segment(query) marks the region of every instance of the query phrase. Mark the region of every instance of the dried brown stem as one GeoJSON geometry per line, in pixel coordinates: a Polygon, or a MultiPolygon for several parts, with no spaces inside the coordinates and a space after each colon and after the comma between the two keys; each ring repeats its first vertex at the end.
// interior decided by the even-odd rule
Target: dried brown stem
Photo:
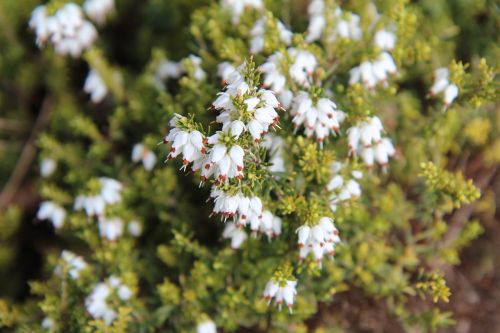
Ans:
{"type": "Polygon", "coordinates": [[[36,148],[35,143],[39,134],[47,124],[50,111],[52,108],[52,104],[48,98],[45,98],[42,104],[41,109],[27,141],[24,146],[16,165],[9,178],[0,195],[0,211],[7,207],[18,190],[23,180],[27,173],[36,153],[36,148]]]}

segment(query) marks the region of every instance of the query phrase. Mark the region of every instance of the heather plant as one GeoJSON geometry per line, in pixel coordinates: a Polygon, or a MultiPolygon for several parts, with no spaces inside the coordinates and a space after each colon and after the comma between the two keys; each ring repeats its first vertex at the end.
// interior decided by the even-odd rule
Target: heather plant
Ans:
{"type": "MultiPolygon", "coordinates": [[[[332,318],[312,324],[321,309],[341,298],[346,307],[354,306],[354,297],[382,301],[386,312],[398,319],[401,329],[431,331],[454,324],[452,313],[441,308],[453,296],[441,268],[460,263],[459,252],[484,231],[481,222],[473,217],[472,204],[482,199],[488,181],[470,179],[463,164],[475,156],[492,177],[499,162],[497,55],[492,24],[466,48],[455,38],[457,26],[468,32],[475,28],[466,12],[481,13],[496,6],[492,3],[461,0],[454,3],[404,0],[302,1],[261,0],[181,1],[84,0],[72,2],[53,0],[43,4],[33,1],[0,3],[0,24],[5,45],[0,60],[0,69],[5,78],[0,106],[22,120],[36,107],[36,122],[30,143],[38,205],[31,224],[45,225],[58,242],[44,248],[44,274],[29,282],[29,297],[16,303],[10,296],[0,300],[0,323],[6,330],[24,332],[227,332],[245,329],[264,332],[349,331],[351,326],[331,308],[332,318]],[[11,101],[7,87],[22,88],[11,101]],[[33,100],[36,106],[23,104],[20,100],[33,100]]],[[[16,228],[23,218],[19,207],[10,203],[16,189],[2,192],[0,222],[2,226],[0,262],[5,272],[14,268],[16,228]]],[[[12,168],[11,158],[2,163],[2,175],[12,168]]],[[[16,186],[11,177],[3,184],[7,190],[16,186]]],[[[14,155],[14,143],[2,149],[14,155]]]]}

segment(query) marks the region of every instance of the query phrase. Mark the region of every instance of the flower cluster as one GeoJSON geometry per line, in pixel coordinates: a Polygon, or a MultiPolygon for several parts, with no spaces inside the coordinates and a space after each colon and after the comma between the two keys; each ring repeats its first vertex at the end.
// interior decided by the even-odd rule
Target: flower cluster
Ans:
{"type": "Polygon", "coordinates": [[[172,128],[168,135],[164,137],[163,142],[172,144],[170,151],[168,155],[168,159],[173,159],[182,153],[184,169],[189,163],[200,160],[206,155],[205,141],[206,141],[203,135],[200,131],[190,128],[187,124],[188,119],[180,115],[176,114],[170,121],[170,125],[172,128]]]}
{"type": "Polygon", "coordinates": [[[332,219],[327,217],[323,217],[314,225],[303,225],[297,229],[298,239],[300,250],[299,256],[301,261],[307,257],[309,253],[312,253],[315,259],[321,267],[323,256],[327,256],[334,257],[336,244],[340,242],[339,233],[336,227],[335,227],[332,219]]]}
{"type": "MultiPolygon", "coordinates": [[[[61,254],[61,258],[64,262],[68,273],[72,279],[78,279],[81,271],[87,267],[87,264],[81,256],[78,256],[72,252],[67,250],[63,250],[61,254]]],[[[56,273],[61,274],[64,269],[60,266],[56,266],[56,273]]]]}
{"type": "Polygon", "coordinates": [[[187,71],[188,67],[192,69],[192,75],[197,81],[201,81],[205,79],[206,77],[206,72],[201,68],[202,60],[200,57],[192,54],[187,57],[182,65],[179,69],[179,72],[182,73],[183,71],[187,71]]]}
{"type": "Polygon", "coordinates": [[[286,281],[278,281],[271,279],[266,285],[263,296],[268,302],[269,305],[274,297],[276,304],[280,309],[283,302],[284,301],[289,309],[290,313],[292,313],[292,309],[294,302],[294,298],[297,293],[296,289],[297,281],[288,280],[286,281]]]}
{"type": "Polygon", "coordinates": [[[390,157],[395,156],[395,150],[390,139],[388,138],[382,137],[383,125],[378,117],[375,116],[365,121],[363,121],[348,129],[348,144],[350,152],[355,155],[359,154],[367,166],[371,168],[375,162],[383,166],[387,165],[390,157]]]}
{"type": "Polygon", "coordinates": [[[343,202],[360,196],[361,194],[361,188],[357,180],[361,179],[363,175],[361,171],[356,170],[352,171],[350,175],[353,178],[350,178],[346,175],[341,175],[340,171],[343,167],[342,163],[338,162],[333,162],[331,168],[333,176],[325,188],[330,192],[330,209],[335,213],[338,205],[343,202]]]}
{"type": "Polygon", "coordinates": [[[327,98],[314,99],[306,92],[302,91],[294,98],[290,112],[293,117],[292,121],[295,128],[305,124],[305,133],[308,138],[314,136],[321,145],[325,139],[331,133],[335,135],[339,132],[340,125],[346,117],[344,112],[339,110],[334,102],[327,98]]]}
{"type": "Polygon", "coordinates": [[[112,218],[100,217],[98,221],[98,225],[99,231],[100,236],[110,241],[115,241],[122,236],[123,232],[124,226],[122,219],[115,217],[112,218]]]}
{"type": "Polygon", "coordinates": [[[221,7],[229,9],[232,15],[232,23],[239,23],[241,15],[244,13],[246,9],[252,8],[258,10],[263,9],[264,5],[262,0],[221,0],[221,7]]]}
{"type": "Polygon", "coordinates": [[[312,0],[308,8],[308,12],[310,17],[309,25],[306,34],[306,42],[313,42],[320,39],[324,35],[327,41],[331,42],[340,38],[344,38],[354,40],[360,40],[362,36],[362,31],[360,27],[360,18],[357,14],[350,12],[343,12],[338,6],[333,12],[333,18],[334,24],[331,31],[325,31],[327,24],[327,8],[324,0],[312,0]]]}
{"type": "Polygon", "coordinates": [[[429,92],[429,96],[434,96],[438,94],[443,93],[443,97],[444,103],[446,108],[453,102],[458,95],[459,90],[457,85],[449,82],[449,70],[444,67],[435,70],[434,75],[434,83],[429,92]]]}
{"type": "Polygon", "coordinates": [[[374,36],[374,44],[382,50],[391,51],[389,50],[395,49],[394,48],[396,44],[396,36],[393,32],[386,30],[383,29],[376,32],[374,36]]]}
{"type": "Polygon", "coordinates": [[[259,67],[260,71],[264,74],[263,86],[268,88],[276,94],[283,94],[286,86],[288,75],[298,84],[306,88],[310,86],[311,76],[315,69],[318,63],[316,57],[308,51],[295,48],[289,48],[286,53],[286,57],[282,52],[276,52],[269,57],[266,62],[259,67]],[[282,72],[283,64],[287,57],[290,59],[290,64],[288,73],[282,72]]]}
{"type": "MultiPolygon", "coordinates": [[[[269,210],[263,210],[262,200],[257,196],[249,197],[245,196],[241,193],[231,195],[213,186],[211,196],[214,201],[213,213],[220,216],[225,220],[229,218],[233,219],[234,227],[241,228],[249,224],[251,232],[255,234],[259,232],[265,234],[270,238],[281,235],[281,218],[274,216],[269,210]]],[[[232,238],[243,239],[236,244],[241,244],[245,237],[239,232],[235,233],[233,229],[233,224],[225,228],[226,229],[224,238],[232,238]]],[[[231,246],[237,248],[240,246],[231,246]]]]}
{"type": "Polygon", "coordinates": [[[93,24],[86,20],[83,15],[82,8],[73,3],[67,3],[52,16],[47,16],[47,8],[44,6],[38,6],[33,12],[29,24],[30,28],[35,31],[37,44],[41,47],[48,41],[53,44],[56,52],[62,55],[70,55],[74,57],[79,57],[83,51],[91,47],[97,36],[97,32],[93,24]]]}
{"type": "Polygon", "coordinates": [[[129,287],[122,282],[120,278],[111,275],[106,282],[101,282],[95,285],[92,291],[85,300],[85,306],[92,317],[96,319],[101,319],[105,321],[108,326],[117,318],[117,311],[111,307],[108,302],[108,298],[115,294],[120,301],[128,301],[132,296],[132,292],[129,287]]]}
{"type": "MultiPolygon", "coordinates": [[[[279,109],[280,105],[274,94],[270,91],[265,89],[251,89],[249,84],[240,72],[244,68],[240,68],[230,73],[224,80],[227,84],[225,91],[221,92],[217,98],[213,103],[213,107],[221,112],[215,120],[223,125],[222,130],[228,133],[235,138],[238,139],[243,132],[249,132],[252,137],[255,141],[260,141],[263,135],[278,123],[279,117],[275,109],[279,109]]],[[[226,65],[222,70],[229,67],[226,65]]]]}
{"type": "MultiPolygon", "coordinates": [[[[255,24],[250,33],[251,34],[250,47],[250,53],[255,54],[262,52],[264,48],[265,44],[265,35],[268,28],[267,24],[268,20],[265,17],[258,20],[255,24]]],[[[287,46],[291,44],[292,37],[293,33],[285,27],[285,25],[280,21],[276,19],[276,26],[278,31],[279,37],[281,42],[287,46]]]]}
{"type": "Polygon", "coordinates": [[[387,87],[388,77],[397,73],[397,67],[391,55],[387,52],[382,52],[376,60],[372,61],[364,61],[358,66],[351,69],[349,84],[362,83],[366,89],[374,89],[377,84],[382,84],[387,87]]]}
{"type": "Polygon", "coordinates": [[[89,196],[85,195],[80,195],[75,199],[74,208],[75,210],[79,210],[84,209],[86,214],[90,217],[97,216],[101,217],[104,216],[105,209],[107,204],[115,204],[121,202],[122,198],[120,193],[124,186],[118,181],[114,179],[105,177],[101,177],[99,180],[100,186],[100,190],[98,194],[93,195],[89,196]]]}

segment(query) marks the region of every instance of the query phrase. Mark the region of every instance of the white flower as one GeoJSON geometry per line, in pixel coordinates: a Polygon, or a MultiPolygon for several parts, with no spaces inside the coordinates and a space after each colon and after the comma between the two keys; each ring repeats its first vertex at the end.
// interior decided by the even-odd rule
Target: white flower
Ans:
{"type": "Polygon", "coordinates": [[[243,160],[245,154],[243,149],[238,145],[226,146],[225,144],[218,141],[218,134],[216,134],[208,140],[213,140],[214,145],[208,152],[208,160],[204,167],[204,169],[212,171],[211,172],[218,181],[224,181],[231,178],[239,178],[243,177],[243,172],[244,164],[243,160]]]}
{"type": "Polygon", "coordinates": [[[41,47],[48,41],[53,44],[56,53],[64,55],[69,54],[74,57],[79,57],[83,51],[91,47],[97,36],[97,32],[94,26],[88,21],[84,19],[82,11],[80,7],[73,3],[67,3],[52,16],[47,16],[45,6],[39,6],[33,11],[29,25],[35,31],[37,44],[41,47]]]}
{"type": "Polygon", "coordinates": [[[199,333],[215,333],[217,332],[215,323],[213,321],[209,320],[204,320],[206,321],[201,322],[197,325],[196,332],[199,333]]]}
{"type": "Polygon", "coordinates": [[[281,305],[284,301],[289,309],[290,313],[292,313],[292,309],[294,302],[295,295],[297,294],[296,290],[296,286],[297,282],[295,281],[288,280],[283,283],[279,283],[271,279],[266,285],[263,296],[268,302],[269,305],[274,297],[277,306],[281,309],[281,305]]]}
{"type": "Polygon", "coordinates": [[[326,20],[324,15],[325,5],[324,0],[312,0],[308,8],[308,12],[310,18],[305,40],[310,43],[311,42],[318,40],[321,36],[326,25],[326,20]]]}
{"type": "Polygon", "coordinates": [[[389,51],[393,49],[395,45],[396,41],[396,35],[392,32],[385,30],[381,30],[377,31],[374,37],[374,41],[376,46],[383,50],[387,50],[389,51]]]}
{"type": "MultiPolygon", "coordinates": [[[[312,75],[317,65],[316,57],[311,53],[307,51],[294,48],[290,48],[287,50],[288,56],[292,59],[292,63],[288,70],[290,77],[297,83],[305,87],[309,87],[312,75]]],[[[286,78],[281,69],[281,64],[284,59],[284,55],[280,52],[276,52],[269,57],[268,57],[267,61],[259,67],[260,71],[264,74],[263,86],[280,95],[285,89],[286,85],[286,78]]]]}
{"type": "Polygon", "coordinates": [[[360,27],[360,18],[357,14],[350,12],[344,13],[340,8],[336,8],[334,14],[336,23],[332,31],[327,38],[331,41],[335,40],[339,38],[344,38],[353,40],[357,41],[361,39],[362,35],[362,31],[360,27]]]}
{"type": "Polygon", "coordinates": [[[359,123],[355,126],[348,129],[348,145],[351,154],[359,154],[368,167],[372,167],[375,161],[383,166],[388,164],[389,157],[395,156],[395,150],[389,138],[382,138],[383,125],[378,117],[374,116],[368,120],[359,123]]]}
{"type": "Polygon", "coordinates": [[[147,171],[151,171],[153,169],[157,159],[155,154],[150,150],[146,148],[143,144],[137,144],[134,145],[131,158],[133,162],[137,162],[141,161],[144,167],[147,171]]]}
{"type": "Polygon", "coordinates": [[[104,82],[96,70],[92,69],[89,73],[86,79],[84,86],[84,91],[91,95],[91,101],[94,103],[99,103],[107,96],[108,90],[104,82]]]}
{"type": "Polygon", "coordinates": [[[85,305],[92,318],[104,320],[107,325],[110,325],[117,317],[117,313],[115,309],[111,308],[107,301],[108,297],[112,294],[115,293],[121,301],[126,301],[130,299],[132,295],[132,292],[129,287],[122,283],[121,279],[114,276],[110,276],[107,281],[96,284],[91,293],[85,300],[85,305]]]}
{"type": "Polygon", "coordinates": [[[232,23],[239,23],[240,17],[244,13],[246,9],[252,8],[258,10],[262,9],[264,6],[262,0],[221,0],[221,7],[229,9],[232,15],[232,23]]]}
{"type": "Polygon", "coordinates": [[[56,169],[57,168],[57,164],[55,160],[51,158],[46,158],[42,160],[40,166],[40,173],[42,176],[43,177],[48,177],[52,175],[56,169]]]}
{"type": "Polygon", "coordinates": [[[454,84],[451,84],[445,89],[444,94],[444,99],[445,107],[448,107],[454,100],[458,95],[458,86],[454,84]]]}
{"type": "MultiPolygon", "coordinates": [[[[250,52],[253,54],[260,53],[264,49],[265,39],[266,30],[268,29],[267,24],[267,18],[263,17],[257,21],[250,32],[251,37],[250,44],[250,52]]],[[[290,45],[293,33],[285,27],[285,26],[281,21],[277,20],[276,22],[279,35],[281,42],[286,45],[290,45]]]]}
{"type": "Polygon", "coordinates": [[[186,71],[182,63],[169,60],[162,60],[159,64],[154,74],[154,82],[155,86],[159,89],[164,89],[164,81],[171,79],[177,79],[186,71]]]}
{"type": "Polygon", "coordinates": [[[74,210],[79,210],[84,209],[87,216],[91,217],[94,216],[103,216],[107,204],[115,204],[121,202],[122,198],[120,193],[124,186],[118,181],[114,179],[105,177],[101,177],[99,180],[101,187],[100,192],[97,194],[89,196],[85,195],[80,195],[76,197],[74,205],[74,210]]]}
{"type": "Polygon", "coordinates": [[[434,77],[434,83],[429,92],[429,95],[434,96],[443,92],[444,92],[443,100],[445,104],[446,109],[455,99],[458,95],[458,86],[455,84],[450,84],[449,79],[449,70],[444,67],[443,68],[439,68],[435,70],[434,77]]]}
{"type": "Polygon", "coordinates": [[[362,31],[359,24],[360,22],[360,17],[354,13],[350,12],[343,12],[338,6],[333,13],[333,17],[329,18],[333,20],[334,24],[331,30],[325,31],[327,24],[327,19],[326,15],[330,9],[326,7],[324,0],[312,0],[308,8],[309,18],[309,23],[305,40],[308,42],[312,42],[320,39],[322,35],[326,35],[329,42],[342,38],[354,40],[360,40],[362,36],[362,31]]]}
{"type": "Polygon", "coordinates": [[[320,98],[315,104],[308,93],[301,91],[298,96],[294,99],[290,113],[294,116],[292,120],[295,128],[304,125],[305,127],[305,133],[307,137],[315,136],[317,141],[321,143],[331,134],[336,135],[339,131],[340,123],[342,123],[345,118],[345,113],[339,110],[334,102],[326,98],[320,98]]]}
{"type": "Polygon", "coordinates": [[[317,61],[315,56],[311,53],[307,51],[293,48],[288,49],[288,54],[294,58],[294,62],[290,68],[289,72],[291,76],[295,81],[304,86],[308,87],[310,82],[310,78],[315,69],[317,65],[317,61]]]}
{"type": "Polygon", "coordinates": [[[116,319],[117,315],[116,311],[110,308],[106,301],[106,300],[111,293],[111,289],[109,285],[105,283],[101,282],[96,285],[89,296],[85,300],[85,305],[88,311],[93,318],[97,319],[101,319],[105,321],[108,326],[116,319]]]}
{"type": "Polygon", "coordinates": [[[177,127],[179,121],[186,118],[177,114],[169,121],[172,128],[167,136],[163,140],[164,143],[172,143],[170,151],[168,155],[168,159],[172,159],[176,157],[181,153],[183,157],[184,170],[189,163],[200,160],[204,157],[206,150],[204,143],[205,139],[202,133],[196,130],[189,131],[187,130],[183,130],[177,127]]]}
{"type": "Polygon", "coordinates": [[[142,228],[141,224],[137,221],[135,220],[133,220],[128,223],[128,227],[127,228],[129,233],[133,236],[137,237],[141,235],[142,233],[142,228]]]}
{"type": "Polygon", "coordinates": [[[98,222],[100,236],[107,239],[111,241],[115,241],[123,234],[123,230],[124,226],[123,221],[117,217],[108,219],[106,218],[100,218],[98,222]]]}
{"type": "Polygon", "coordinates": [[[106,204],[115,204],[121,202],[122,198],[120,193],[124,186],[118,181],[114,179],[106,177],[100,177],[99,181],[101,185],[101,190],[100,194],[106,204]]]}
{"type": "Polygon", "coordinates": [[[242,227],[238,227],[235,223],[231,222],[227,222],[225,226],[225,228],[223,232],[223,238],[227,239],[231,239],[231,247],[234,249],[238,249],[243,243],[246,240],[247,236],[246,232],[244,231],[242,227]]]}
{"type": "Polygon", "coordinates": [[[344,167],[340,162],[333,163],[331,168],[333,176],[329,183],[327,184],[326,189],[330,192],[330,207],[333,212],[335,212],[337,208],[337,205],[343,202],[360,196],[361,194],[361,188],[359,184],[356,180],[362,178],[362,173],[357,170],[352,171],[351,176],[355,179],[349,179],[347,176],[339,174],[340,170],[344,167]]]}
{"type": "Polygon", "coordinates": [[[104,200],[100,195],[89,196],[81,195],[76,197],[74,205],[74,210],[79,210],[84,209],[87,216],[91,217],[92,216],[103,216],[106,204],[104,200]]]}
{"type": "Polygon", "coordinates": [[[204,70],[203,70],[201,66],[202,60],[201,58],[192,54],[187,57],[187,62],[190,62],[192,65],[194,70],[193,72],[193,76],[197,81],[201,81],[205,79],[206,78],[206,74],[204,70]]]}
{"type": "Polygon", "coordinates": [[[321,267],[322,260],[325,255],[328,256],[333,257],[335,252],[335,244],[340,242],[339,234],[331,218],[325,217],[321,217],[317,224],[311,226],[307,225],[303,225],[297,229],[296,233],[298,234],[298,242],[300,250],[299,253],[300,260],[305,259],[309,253],[312,253],[315,259],[321,267]]]}
{"type": "Polygon", "coordinates": [[[247,197],[240,193],[232,195],[213,187],[210,195],[214,200],[214,205],[213,214],[220,215],[224,218],[232,218],[238,226],[245,226],[248,222],[255,227],[251,228],[255,231],[259,229],[262,212],[262,203],[259,197],[247,197]]]}
{"type": "Polygon", "coordinates": [[[103,24],[105,21],[108,14],[114,10],[114,0],[86,0],[83,5],[83,8],[86,14],[93,20],[99,24],[103,24]]]}
{"type": "Polygon", "coordinates": [[[223,85],[226,85],[230,76],[233,72],[237,71],[236,67],[231,64],[232,63],[227,62],[223,62],[219,64],[218,65],[217,75],[222,79],[223,85]]]}
{"type": "Polygon", "coordinates": [[[270,165],[268,168],[269,171],[274,173],[285,172],[286,170],[285,165],[285,161],[283,155],[284,155],[285,145],[284,141],[281,137],[269,134],[267,134],[262,142],[262,144],[268,151],[270,157],[269,161],[270,165]]]}
{"type": "Polygon", "coordinates": [[[53,224],[54,228],[59,229],[63,226],[66,215],[65,209],[55,203],[51,201],[43,201],[40,206],[37,213],[37,218],[40,220],[49,220],[53,224]]]}
{"type": "Polygon", "coordinates": [[[397,68],[391,55],[387,52],[382,52],[376,61],[365,61],[358,66],[351,69],[349,84],[352,85],[357,83],[361,83],[368,89],[374,89],[377,84],[382,84],[387,87],[387,82],[389,75],[397,74],[397,68]]]}
{"type": "Polygon", "coordinates": [[[132,291],[125,285],[120,285],[118,288],[117,294],[120,299],[124,301],[128,300],[130,299],[132,295],[132,291]]]}
{"type": "Polygon", "coordinates": [[[66,262],[69,269],[68,272],[70,276],[74,279],[78,278],[81,271],[86,267],[86,263],[82,257],[75,254],[69,251],[65,250],[63,250],[61,254],[61,258],[66,262]]]}
{"type": "Polygon", "coordinates": [[[50,331],[54,330],[56,327],[55,321],[52,319],[48,317],[45,317],[42,322],[41,324],[42,328],[46,329],[50,331]]]}

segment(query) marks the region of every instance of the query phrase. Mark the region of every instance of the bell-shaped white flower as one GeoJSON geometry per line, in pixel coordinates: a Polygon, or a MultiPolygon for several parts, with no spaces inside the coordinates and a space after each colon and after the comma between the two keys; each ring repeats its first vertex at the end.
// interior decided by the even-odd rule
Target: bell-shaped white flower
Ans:
{"type": "MultiPolygon", "coordinates": [[[[309,87],[312,75],[317,65],[317,60],[315,56],[308,51],[294,48],[289,48],[287,51],[288,56],[292,59],[292,63],[288,70],[288,73],[295,82],[305,87],[309,87]]],[[[282,62],[284,59],[284,55],[280,52],[276,52],[270,56],[264,64],[259,67],[260,71],[264,74],[263,86],[278,94],[282,94],[286,87],[286,78],[285,73],[282,72],[282,62]]]]}
{"type": "Polygon", "coordinates": [[[325,255],[333,257],[335,251],[335,246],[340,240],[338,231],[334,224],[332,219],[328,217],[323,217],[314,225],[303,225],[297,229],[299,248],[300,248],[299,255],[300,260],[304,260],[311,252],[321,268],[322,260],[325,255]]]}
{"type": "Polygon", "coordinates": [[[271,279],[266,285],[263,296],[268,302],[269,305],[274,297],[276,304],[280,309],[283,302],[286,304],[289,309],[290,313],[292,313],[292,309],[294,302],[295,297],[297,293],[296,290],[297,281],[288,280],[282,283],[280,283],[271,279]]]}
{"type": "Polygon", "coordinates": [[[144,167],[147,171],[151,171],[154,167],[157,159],[155,154],[150,150],[143,145],[144,144],[135,144],[132,150],[132,154],[131,158],[133,162],[142,162],[142,163],[144,167]]]}
{"type": "MultiPolygon", "coordinates": [[[[251,37],[250,46],[250,51],[253,55],[259,53],[264,49],[265,40],[265,36],[267,28],[267,18],[263,17],[257,21],[250,32],[251,37]]],[[[290,45],[293,33],[285,27],[285,26],[281,21],[277,20],[276,23],[280,40],[284,45],[290,45]]]]}
{"type": "Polygon", "coordinates": [[[223,232],[223,238],[227,239],[231,239],[231,247],[234,249],[238,249],[248,237],[246,233],[242,227],[238,227],[235,223],[231,222],[227,222],[225,228],[223,232]]]}
{"type": "Polygon", "coordinates": [[[380,30],[375,33],[374,39],[375,45],[379,47],[380,49],[389,51],[391,50],[395,47],[396,41],[396,36],[393,32],[386,30],[380,30]]]}
{"type": "Polygon", "coordinates": [[[65,220],[66,214],[65,209],[55,203],[51,201],[43,201],[40,206],[37,213],[37,218],[40,220],[49,220],[56,229],[60,229],[63,225],[65,220]]]}
{"type": "Polygon", "coordinates": [[[104,218],[100,218],[98,223],[100,236],[109,240],[110,241],[115,241],[123,235],[124,224],[122,220],[118,218],[109,218],[111,219],[104,218]]]}
{"type": "MultiPolygon", "coordinates": [[[[78,256],[72,252],[66,250],[62,250],[61,256],[62,260],[64,260],[68,268],[68,274],[74,279],[78,279],[80,272],[87,267],[87,265],[83,258],[80,256],[78,256]]],[[[57,270],[59,272],[60,270],[60,266],[57,270]]]]}
{"type": "Polygon", "coordinates": [[[90,95],[92,103],[100,103],[107,96],[108,90],[104,82],[96,70],[92,69],[89,73],[86,79],[84,86],[84,91],[90,95]]]}
{"type": "Polygon", "coordinates": [[[376,85],[381,84],[386,87],[389,84],[387,83],[389,76],[397,73],[397,67],[391,55],[387,52],[382,52],[378,58],[374,61],[365,61],[358,66],[351,69],[349,83],[351,85],[358,83],[362,83],[367,89],[374,89],[376,85]]]}
{"type": "Polygon", "coordinates": [[[99,24],[103,24],[108,16],[114,9],[114,0],[85,0],[84,5],[83,3],[83,8],[86,14],[93,20],[99,24]]]}
{"type": "Polygon", "coordinates": [[[50,177],[55,171],[57,167],[57,163],[54,159],[50,158],[46,158],[42,160],[40,166],[40,173],[42,177],[50,177]]]}
{"type": "Polygon", "coordinates": [[[360,18],[357,14],[350,12],[344,13],[338,6],[334,12],[335,20],[335,26],[333,27],[333,31],[329,32],[328,39],[329,41],[333,41],[342,38],[353,40],[357,41],[361,39],[363,34],[360,25],[360,18]]]}
{"type": "Polygon", "coordinates": [[[458,95],[459,91],[458,86],[449,82],[449,70],[444,67],[443,68],[439,68],[435,70],[434,75],[434,81],[433,85],[430,89],[429,94],[430,96],[434,96],[438,94],[443,93],[443,98],[445,109],[455,100],[458,95]]]}
{"type": "Polygon", "coordinates": [[[339,131],[340,125],[345,119],[345,112],[338,110],[334,102],[326,98],[320,98],[315,104],[308,93],[301,91],[298,96],[294,99],[290,112],[293,117],[292,121],[294,125],[294,127],[305,126],[305,133],[307,137],[315,136],[317,140],[321,145],[330,134],[336,135],[339,131]]]}
{"type": "Polygon", "coordinates": [[[204,320],[206,321],[201,322],[197,325],[196,332],[197,333],[215,333],[217,332],[215,323],[213,321],[209,320],[204,320]]]}
{"type": "Polygon", "coordinates": [[[182,153],[183,161],[183,169],[186,169],[189,164],[195,161],[202,159],[206,153],[205,143],[205,139],[202,133],[196,130],[189,131],[178,128],[176,123],[181,119],[186,119],[183,117],[177,114],[169,121],[172,128],[167,136],[163,140],[164,143],[171,143],[171,148],[167,159],[173,159],[182,153]]]}
{"type": "Polygon", "coordinates": [[[128,223],[127,229],[129,233],[130,234],[135,237],[139,237],[142,233],[142,225],[137,221],[135,220],[133,220],[128,223]]]}

